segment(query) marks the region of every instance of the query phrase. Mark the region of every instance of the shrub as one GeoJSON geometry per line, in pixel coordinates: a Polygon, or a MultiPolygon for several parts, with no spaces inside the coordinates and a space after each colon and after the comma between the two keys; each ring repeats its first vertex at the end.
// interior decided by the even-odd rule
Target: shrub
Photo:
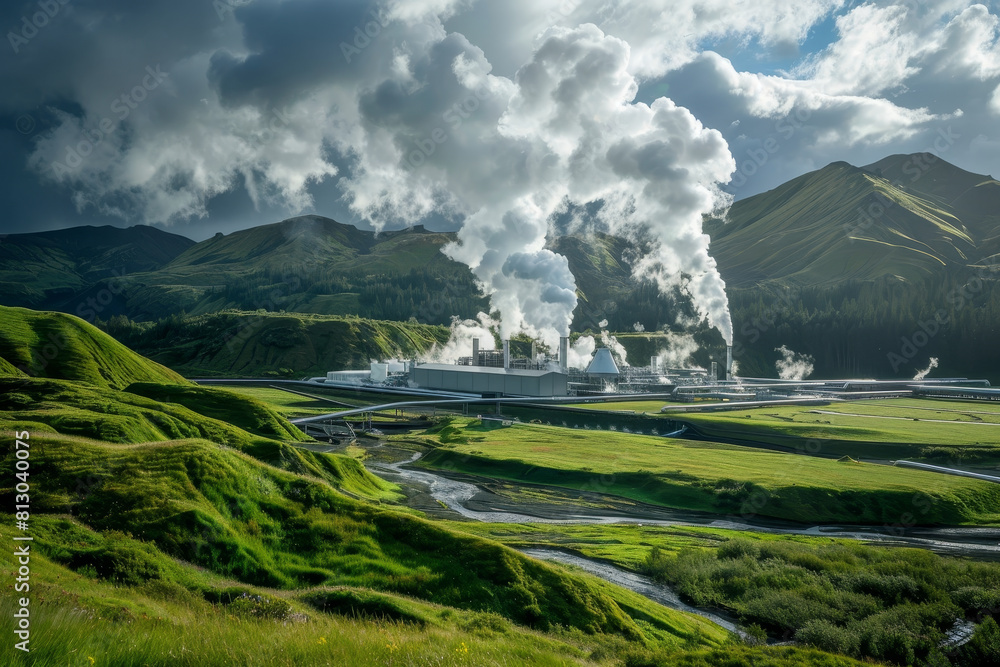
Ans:
{"type": "Polygon", "coordinates": [[[825,651],[847,655],[855,655],[858,647],[858,637],[852,632],[821,619],[816,619],[807,622],[795,632],[795,640],[800,643],[818,648],[825,651]]]}
{"type": "Polygon", "coordinates": [[[961,607],[966,613],[971,614],[1000,611],[1000,591],[987,589],[980,586],[967,586],[954,591],[951,595],[953,601],[961,607]]]}

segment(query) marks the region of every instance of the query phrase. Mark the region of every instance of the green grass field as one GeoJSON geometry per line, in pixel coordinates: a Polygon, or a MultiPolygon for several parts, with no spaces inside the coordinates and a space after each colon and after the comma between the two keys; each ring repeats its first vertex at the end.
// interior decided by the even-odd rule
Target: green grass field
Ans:
{"type": "Polygon", "coordinates": [[[421,438],[435,448],[422,459],[423,465],[512,480],[614,494],[657,505],[714,512],[769,516],[806,522],[895,523],[912,516],[917,523],[935,524],[1000,523],[1000,485],[952,476],[864,463],[846,462],[730,445],[599,431],[571,430],[547,426],[521,424],[498,430],[485,430],[469,420],[455,420],[453,424],[421,438]]]}
{"type": "MultiPolygon", "coordinates": [[[[252,398],[265,404],[275,411],[289,418],[326,414],[349,409],[348,404],[360,407],[370,406],[406,400],[405,396],[387,394],[365,393],[331,389],[322,387],[302,387],[301,391],[319,397],[326,397],[344,404],[340,405],[268,387],[263,387],[231,384],[224,387],[228,391],[252,398]]],[[[398,413],[400,417],[417,418],[425,413],[402,409],[398,413]]],[[[375,421],[393,418],[396,413],[391,410],[384,415],[380,413],[375,416],[375,421]]],[[[362,416],[356,415],[350,419],[360,420],[362,416]]],[[[433,411],[428,408],[427,415],[433,411]]]]}
{"type": "MultiPolygon", "coordinates": [[[[290,418],[325,414],[348,408],[324,401],[318,400],[269,387],[228,385],[224,387],[229,391],[261,401],[286,417],[290,418]]],[[[306,389],[304,389],[308,393],[320,394],[306,389]]]]}
{"type": "Polygon", "coordinates": [[[712,412],[659,411],[668,404],[661,401],[640,401],[624,403],[582,404],[573,407],[599,411],[634,411],[690,424],[707,437],[744,440],[788,447],[802,441],[814,440],[829,448],[830,453],[868,458],[945,458],[989,461],[1000,458],[1000,406],[987,403],[959,402],[924,399],[888,399],[842,402],[834,402],[824,406],[779,406],[712,412]]]}

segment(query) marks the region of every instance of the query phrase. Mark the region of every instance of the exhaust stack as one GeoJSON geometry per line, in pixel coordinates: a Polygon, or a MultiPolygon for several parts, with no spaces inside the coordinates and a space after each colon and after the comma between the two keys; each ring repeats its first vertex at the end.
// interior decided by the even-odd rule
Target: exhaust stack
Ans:
{"type": "Polygon", "coordinates": [[[732,376],[733,362],[733,349],[730,344],[727,348],[726,375],[726,380],[730,381],[734,378],[732,376]]]}
{"type": "Polygon", "coordinates": [[[565,336],[560,338],[559,357],[559,364],[562,371],[564,372],[568,371],[568,360],[569,338],[565,336]]]}
{"type": "Polygon", "coordinates": [[[479,366],[479,356],[480,338],[473,338],[472,343],[472,366],[479,366]]]}
{"type": "Polygon", "coordinates": [[[510,369],[510,341],[505,339],[503,342],[503,364],[505,369],[510,369]]]}

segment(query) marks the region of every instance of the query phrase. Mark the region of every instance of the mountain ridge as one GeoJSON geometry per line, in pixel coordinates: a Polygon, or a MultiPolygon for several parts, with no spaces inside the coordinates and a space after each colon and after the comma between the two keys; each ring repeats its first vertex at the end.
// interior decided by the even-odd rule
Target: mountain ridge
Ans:
{"type": "Polygon", "coordinates": [[[733,203],[724,222],[708,221],[705,228],[712,238],[711,251],[728,285],[744,287],[767,282],[798,286],[877,280],[891,276],[908,283],[928,278],[940,270],[961,271],[995,259],[1000,251],[1000,185],[989,176],[972,174],[928,154],[892,155],[863,168],[839,161],[794,179],[770,191],[733,203]]]}

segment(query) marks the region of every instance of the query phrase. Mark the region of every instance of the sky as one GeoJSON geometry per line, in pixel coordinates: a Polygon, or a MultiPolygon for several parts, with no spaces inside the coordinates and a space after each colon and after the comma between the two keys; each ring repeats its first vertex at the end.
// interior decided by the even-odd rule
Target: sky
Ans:
{"type": "Polygon", "coordinates": [[[635,262],[637,272],[691,293],[702,314],[728,338],[724,288],[699,226],[702,216],[837,160],[863,166],[891,154],[930,151],[973,173],[1000,174],[1000,54],[998,2],[931,1],[758,0],[382,0],[37,0],[3,3],[0,12],[6,43],[0,46],[1,235],[88,224],[151,224],[197,240],[302,214],[318,214],[378,231],[418,224],[460,232],[448,255],[469,265],[504,316],[504,327],[551,338],[565,329],[577,296],[564,258],[543,248],[553,229],[584,226],[642,238],[650,251],[635,262]]]}

